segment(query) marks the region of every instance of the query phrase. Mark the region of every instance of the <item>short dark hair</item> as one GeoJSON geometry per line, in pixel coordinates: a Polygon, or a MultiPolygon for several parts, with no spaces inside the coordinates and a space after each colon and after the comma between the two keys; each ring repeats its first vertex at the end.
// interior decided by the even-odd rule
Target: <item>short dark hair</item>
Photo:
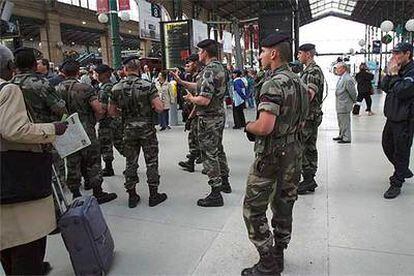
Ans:
{"type": "Polygon", "coordinates": [[[29,70],[33,69],[37,66],[37,62],[33,48],[22,47],[14,51],[15,63],[16,67],[20,70],[29,70]]]}
{"type": "Polygon", "coordinates": [[[291,56],[291,46],[289,42],[285,41],[286,42],[282,42],[274,46],[279,52],[281,61],[284,62],[288,62],[291,56]]]}
{"type": "Polygon", "coordinates": [[[46,67],[49,72],[50,68],[50,64],[48,59],[44,58],[43,58],[39,60],[41,61],[41,62],[45,67],[46,65],[46,67]]]}
{"type": "Polygon", "coordinates": [[[215,44],[211,44],[203,48],[202,49],[206,51],[210,58],[211,57],[217,57],[218,55],[218,47],[217,43],[213,43],[215,44]]]}

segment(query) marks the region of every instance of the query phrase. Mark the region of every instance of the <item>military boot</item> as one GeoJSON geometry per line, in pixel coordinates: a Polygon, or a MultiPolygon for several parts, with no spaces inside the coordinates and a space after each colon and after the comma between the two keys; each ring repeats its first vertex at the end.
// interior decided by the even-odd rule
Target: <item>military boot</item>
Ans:
{"type": "Polygon", "coordinates": [[[140,200],[140,196],[137,193],[135,188],[131,188],[133,189],[128,189],[127,192],[129,194],[128,203],[128,207],[131,208],[135,208],[138,204],[140,200]]]}
{"type": "Polygon", "coordinates": [[[202,174],[207,175],[208,174],[208,170],[203,168],[201,172],[202,174]]]}
{"type": "Polygon", "coordinates": [[[299,183],[298,189],[297,191],[300,196],[309,192],[314,192],[316,187],[318,186],[314,178],[314,176],[305,176],[303,181],[299,183]]]}
{"type": "Polygon", "coordinates": [[[221,186],[217,186],[219,187],[212,187],[210,194],[206,197],[197,201],[197,205],[203,207],[220,207],[224,205],[223,198],[220,192],[221,192],[221,186]]]}
{"type": "Polygon", "coordinates": [[[223,176],[222,179],[221,191],[225,193],[231,193],[232,191],[232,189],[229,182],[228,177],[229,176],[223,176]]]}
{"type": "Polygon", "coordinates": [[[103,191],[101,187],[94,187],[93,190],[93,196],[95,196],[99,204],[101,204],[109,202],[117,198],[117,194],[115,193],[108,193],[103,191]]]}
{"type": "Polygon", "coordinates": [[[150,197],[149,198],[149,206],[152,207],[153,207],[161,203],[167,199],[167,195],[164,193],[158,193],[158,186],[149,186],[150,197]]]}
{"type": "Polygon", "coordinates": [[[283,245],[275,245],[273,248],[273,253],[275,257],[275,259],[280,270],[281,273],[284,269],[284,249],[287,248],[283,245]]]}
{"type": "Polygon", "coordinates": [[[200,164],[203,163],[203,160],[201,156],[197,157],[199,158],[196,158],[195,162],[196,164],[200,164]]]}
{"type": "Polygon", "coordinates": [[[90,183],[89,178],[84,178],[84,189],[86,190],[90,190],[92,189],[92,185],[90,183]]]}
{"type": "Polygon", "coordinates": [[[276,261],[274,254],[270,251],[265,253],[260,253],[259,251],[260,257],[260,258],[259,262],[252,267],[244,269],[241,273],[242,276],[252,276],[273,275],[280,275],[281,270],[276,261]]]}
{"type": "Polygon", "coordinates": [[[79,188],[74,188],[76,189],[70,189],[70,190],[72,194],[72,198],[73,200],[77,198],[82,196],[80,192],[79,188]]]}
{"type": "Polygon", "coordinates": [[[102,171],[102,176],[105,177],[114,176],[114,171],[112,165],[112,161],[105,161],[105,167],[102,171]]]}
{"type": "Polygon", "coordinates": [[[194,160],[195,160],[193,156],[190,157],[192,158],[190,158],[186,161],[181,161],[177,164],[181,167],[186,171],[190,172],[194,172],[195,171],[195,167],[194,160]]]}

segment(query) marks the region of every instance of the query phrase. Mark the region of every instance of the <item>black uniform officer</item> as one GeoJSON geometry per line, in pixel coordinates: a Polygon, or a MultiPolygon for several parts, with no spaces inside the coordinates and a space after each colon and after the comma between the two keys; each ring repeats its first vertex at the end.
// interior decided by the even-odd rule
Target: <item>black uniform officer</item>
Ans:
{"type": "Polygon", "coordinates": [[[397,197],[400,193],[402,185],[406,178],[412,177],[413,173],[409,170],[410,150],[412,143],[414,127],[414,73],[413,46],[408,43],[398,43],[392,52],[392,57],[388,66],[388,71],[382,82],[382,88],[387,95],[385,100],[384,113],[387,119],[383,132],[382,141],[383,150],[388,159],[394,165],[394,172],[390,179],[390,187],[384,194],[385,198],[389,199],[397,197]]]}

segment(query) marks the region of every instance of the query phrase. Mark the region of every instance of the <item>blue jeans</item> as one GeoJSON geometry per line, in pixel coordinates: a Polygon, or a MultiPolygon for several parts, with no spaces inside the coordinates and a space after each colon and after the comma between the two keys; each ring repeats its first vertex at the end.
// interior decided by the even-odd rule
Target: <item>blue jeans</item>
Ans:
{"type": "Polygon", "coordinates": [[[165,109],[167,110],[163,110],[160,114],[160,126],[161,128],[165,128],[169,126],[169,109],[165,109]]]}

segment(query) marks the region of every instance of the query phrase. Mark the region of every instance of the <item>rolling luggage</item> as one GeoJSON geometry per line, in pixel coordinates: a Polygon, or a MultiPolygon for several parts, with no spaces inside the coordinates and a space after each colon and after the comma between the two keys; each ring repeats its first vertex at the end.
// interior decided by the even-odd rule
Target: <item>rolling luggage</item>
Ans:
{"type": "MultiPolygon", "coordinates": [[[[114,242],[109,229],[106,223],[96,198],[92,196],[84,196],[74,200],[63,214],[58,221],[58,225],[64,242],[67,249],[76,275],[101,275],[107,273],[111,266],[114,254],[114,242]]],[[[61,187],[54,188],[55,197],[60,198],[59,193],[63,194],[61,187]]],[[[66,204],[64,199],[64,206],[66,204]]]]}

